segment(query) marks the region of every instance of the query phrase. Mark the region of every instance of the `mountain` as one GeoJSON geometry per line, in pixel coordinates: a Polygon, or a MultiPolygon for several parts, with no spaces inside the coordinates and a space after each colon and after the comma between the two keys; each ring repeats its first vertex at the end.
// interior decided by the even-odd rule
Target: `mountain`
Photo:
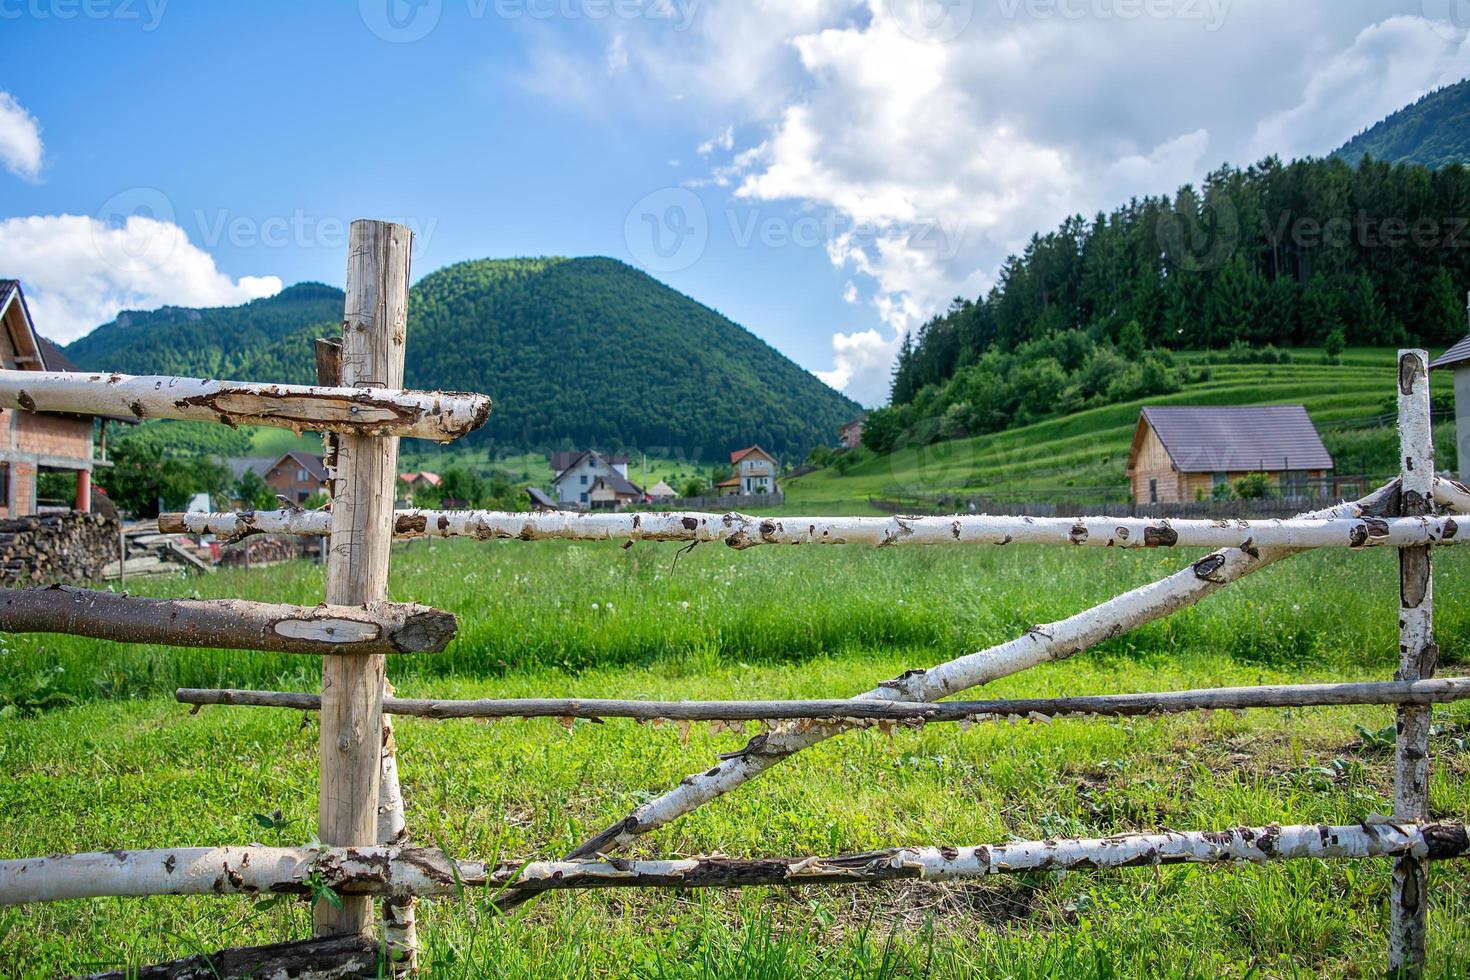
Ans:
{"type": "MultiPolygon", "coordinates": [[[[85,370],[115,370],[137,374],[173,374],[204,377],[241,377],[243,367],[307,325],[330,324],[326,329],[339,331],[344,301],[343,290],[313,282],[294,285],[275,295],[234,307],[194,308],[168,306],[152,311],[127,311],[65,347],[67,355],[85,370]]],[[[280,380],[271,377],[250,380],[280,380]]]]}
{"type": "Polygon", "coordinates": [[[1355,166],[1367,154],[1374,159],[1391,163],[1417,163],[1433,169],[1452,163],[1470,163],[1470,79],[1429,93],[1413,104],[1394,113],[1354,138],[1333,154],[1355,166]]]}
{"type": "MultiPolygon", "coordinates": [[[[609,258],[525,258],[463,262],[432,272],[411,289],[407,377],[411,387],[481,391],[496,402],[490,423],[472,440],[495,451],[582,447],[633,449],[694,460],[719,459],[732,449],[758,443],[776,455],[793,456],[834,440],[838,426],[861,409],[738,324],[629,266],[609,258]]],[[[301,284],[272,298],[233,308],[125,314],[66,348],[82,368],[298,382],[314,379],[313,338],[337,332],[343,293],[317,284],[301,284]]]]}

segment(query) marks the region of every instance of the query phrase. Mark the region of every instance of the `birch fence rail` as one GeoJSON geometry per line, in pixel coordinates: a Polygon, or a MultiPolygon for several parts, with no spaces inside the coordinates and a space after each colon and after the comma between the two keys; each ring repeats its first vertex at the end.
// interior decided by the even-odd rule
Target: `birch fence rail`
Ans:
{"type": "Polygon", "coordinates": [[[291,652],[323,657],[321,693],[180,689],[181,704],[287,708],[321,713],[318,847],[190,847],[0,860],[0,905],[110,896],[335,892],[341,903],[316,901],[313,939],[196,957],[142,975],[284,975],[321,978],[416,968],[415,898],[453,895],[468,887],[497,888],[502,909],[545,890],[620,887],[690,888],[855,883],[910,878],[945,880],[1003,873],[1288,860],[1382,858],[1394,861],[1387,966],[1394,975],[1417,976],[1425,964],[1428,865],[1470,854],[1463,824],[1428,820],[1430,706],[1470,698],[1470,679],[1433,679],[1432,562],[1434,548],[1457,544],[1470,506],[1470,488],[1434,476],[1426,352],[1401,350],[1397,382],[1403,468],[1399,479],[1360,499],[1286,519],[1257,521],[1015,517],[759,518],[737,514],[511,514],[477,511],[392,511],[398,437],[454,440],[484,423],[491,403],[477,394],[402,391],[411,234],[400,225],[358,220],[351,229],[343,336],[317,343],[317,387],[78,373],[0,372],[0,404],[28,411],[86,412],[276,425],[324,433],[332,499],[331,510],[163,515],[159,528],[238,540],[265,533],[328,538],[327,603],[307,608],[230,600],[149,599],[63,588],[0,591],[0,630],[68,633],[114,640],[291,652]],[[765,545],[1041,545],[1122,549],[1213,548],[1170,575],[988,649],[911,671],[852,698],[815,701],[671,702],[558,699],[453,701],[395,698],[385,675],[388,654],[442,651],[456,632],[453,614],[385,600],[391,541],[423,536],[534,541],[543,539],[720,542],[736,550],[765,545]],[[610,855],[621,846],[709,802],[811,746],[850,729],[954,723],[1341,704],[1396,705],[1395,813],[1346,826],[1269,826],[958,846],[908,846],[857,855],[624,861],[610,855]],[[392,729],[395,714],[433,719],[557,717],[772,726],[612,824],[559,861],[486,862],[410,845],[392,729]],[[1289,685],[1061,698],[941,701],[1000,678],[1069,656],[1189,606],[1261,568],[1313,548],[1397,548],[1400,568],[1400,666],[1394,679],[1371,683],[1289,685]]]}

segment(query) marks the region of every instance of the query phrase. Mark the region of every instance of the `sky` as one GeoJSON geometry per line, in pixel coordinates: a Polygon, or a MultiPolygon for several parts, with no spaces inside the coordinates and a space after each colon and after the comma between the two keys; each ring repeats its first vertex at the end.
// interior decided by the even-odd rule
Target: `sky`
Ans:
{"type": "Polygon", "coordinates": [[[342,285],[348,223],[359,216],[395,220],[415,230],[415,278],[464,258],[605,254],[628,262],[739,322],[832,385],[871,407],[884,402],[898,339],[959,297],[981,296],[1007,256],[1072,213],[1088,214],[1201,179],[1219,164],[1326,154],[1368,125],[1435,88],[1470,76],[1470,3],[1457,0],[347,0],[0,0],[0,276],[21,278],[41,332],[66,343],[126,309],[237,304],[307,279],[342,285]]]}

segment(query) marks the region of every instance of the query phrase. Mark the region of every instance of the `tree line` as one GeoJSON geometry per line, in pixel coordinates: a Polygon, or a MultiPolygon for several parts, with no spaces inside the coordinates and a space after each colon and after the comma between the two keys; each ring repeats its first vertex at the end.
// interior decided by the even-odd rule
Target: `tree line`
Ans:
{"type": "Polygon", "coordinates": [[[1282,161],[1273,157],[1243,170],[1227,166],[1210,174],[1199,189],[1187,184],[1173,195],[1141,198],[1089,221],[1074,215],[1005,261],[991,290],[974,300],[960,298],[904,340],[894,369],[889,407],[870,415],[865,442],[878,451],[892,449],[894,435],[943,417],[969,432],[995,431],[1090,405],[1176,391],[1181,379],[1168,351],[1179,349],[1301,347],[1449,345],[1466,334],[1465,287],[1470,281],[1470,170],[1457,164],[1434,170],[1418,165],[1381,163],[1365,157],[1355,168],[1339,159],[1282,161]]]}

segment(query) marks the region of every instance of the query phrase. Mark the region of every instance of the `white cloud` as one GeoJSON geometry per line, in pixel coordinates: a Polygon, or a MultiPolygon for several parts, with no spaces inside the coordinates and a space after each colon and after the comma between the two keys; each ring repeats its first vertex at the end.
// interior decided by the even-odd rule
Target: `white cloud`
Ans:
{"type": "MultiPolygon", "coordinates": [[[[703,6],[686,31],[626,30],[627,69],[618,84],[585,94],[605,107],[637,99],[639,112],[663,112],[676,124],[721,136],[697,143],[708,172],[687,185],[726,187],[744,208],[819,217],[832,265],[855,279],[881,328],[863,325],[833,336],[834,367],[821,376],[866,400],[886,382],[886,364],[900,334],[945,308],[954,296],[975,297],[990,286],[1004,259],[1072,214],[1111,209],[1136,196],[1166,194],[1226,161],[1245,166],[1266,154],[1328,153],[1355,132],[1436,85],[1470,74],[1464,36],[1423,18],[1426,0],[1225,0],[1217,2],[932,4],[974,15],[940,44],[913,28],[916,6],[906,0],[750,0],[703,6]]],[[[540,55],[559,69],[575,54],[540,55]]]]}
{"type": "Polygon", "coordinates": [[[44,146],[38,121],[31,115],[7,92],[0,90],[0,160],[11,172],[28,181],[39,181],[43,160],[44,146]]]}
{"type": "Polygon", "coordinates": [[[1330,152],[1368,126],[1435,89],[1470,77],[1470,37],[1447,35],[1443,27],[1421,17],[1399,16],[1365,28],[1345,51],[1326,59],[1311,75],[1298,103],[1259,122],[1249,150],[1254,157],[1274,153],[1286,158],[1330,152]]]}
{"type": "Polygon", "coordinates": [[[873,407],[886,402],[889,390],[891,367],[899,345],[899,339],[883,337],[877,330],[869,329],[848,334],[838,333],[833,335],[832,344],[835,366],[831,371],[815,372],[820,379],[867,407],[873,407]]]}
{"type": "Polygon", "coordinates": [[[697,151],[700,156],[707,156],[718,149],[728,152],[733,149],[734,141],[734,135],[733,126],[726,126],[723,131],[703,142],[697,147],[697,151]]]}
{"type": "Polygon", "coordinates": [[[39,331],[57,342],[71,342],[124,309],[149,309],[164,305],[208,306],[237,304],[279,292],[283,282],[276,276],[231,278],[216,267],[213,257],[190,243],[185,232],[174,223],[133,215],[116,227],[86,215],[55,215],[11,218],[0,222],[0,255],[5,256],[7,274],[21,280],[39,331]]]}

